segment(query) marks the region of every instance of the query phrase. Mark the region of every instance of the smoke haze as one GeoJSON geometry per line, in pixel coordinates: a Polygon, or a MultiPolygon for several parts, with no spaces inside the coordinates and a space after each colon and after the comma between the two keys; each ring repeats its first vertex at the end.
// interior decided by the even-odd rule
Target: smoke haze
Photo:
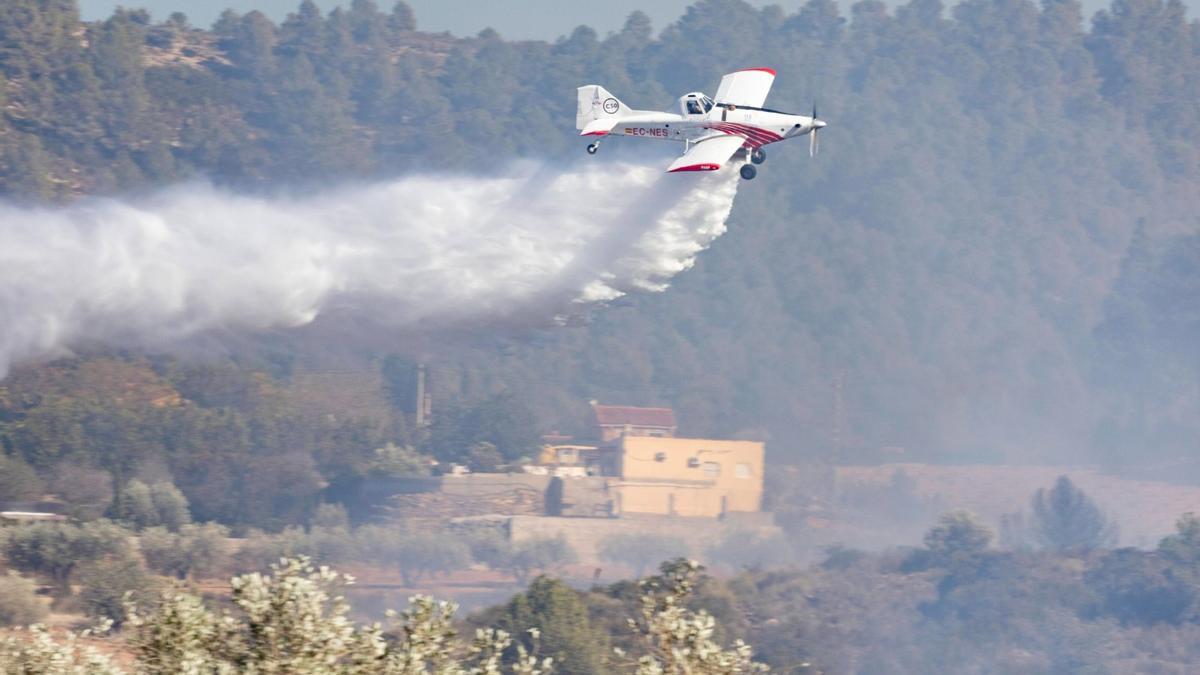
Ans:
{"type": "Polygon", "coordinates": [[[339,188],[315,195],[260,197],[237,195],[206,185],[183,185],[140,200],[91,199],[62,208],[26,208],[0,204],[0,379],[15,362],[61,355],[80,342],[97,340],[158,346],[209,329],[258,329],[306,324],[332,308],[369,313],[374,319],[398,325],[513,320],[545,321],[577,304],[610,300],[632,290],[659,290],[723,232],[737,187],[737,175],[731,169],[707,175],[666,175],[658,165],[597,164],[563,170],[539,165],[520,165],[495,178],[459,175],[411,176],[371,185],[339,188]]]}

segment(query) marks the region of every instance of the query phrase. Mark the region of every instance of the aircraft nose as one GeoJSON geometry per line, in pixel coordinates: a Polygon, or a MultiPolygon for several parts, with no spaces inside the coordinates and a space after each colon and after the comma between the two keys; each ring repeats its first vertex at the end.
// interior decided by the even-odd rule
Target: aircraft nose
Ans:
{"type": "Polygon", "coordinates": [[[814,120],[813,123],[814,128],[821,129],[819,128],[824,128],[826,126],[826,122],[825,122],[821,120],[814,120]]]}

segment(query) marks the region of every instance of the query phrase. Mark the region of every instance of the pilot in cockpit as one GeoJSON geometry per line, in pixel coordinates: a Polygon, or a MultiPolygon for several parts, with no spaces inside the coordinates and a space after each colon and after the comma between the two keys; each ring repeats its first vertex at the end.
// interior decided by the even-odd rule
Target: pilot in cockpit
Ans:
{"type": "Polygon", "coordinates": [[[688,114],[697,115],[702,114],[704,112],[700,103],[697,99],[689,99],[687,102],[687,108],[688,114]]]}

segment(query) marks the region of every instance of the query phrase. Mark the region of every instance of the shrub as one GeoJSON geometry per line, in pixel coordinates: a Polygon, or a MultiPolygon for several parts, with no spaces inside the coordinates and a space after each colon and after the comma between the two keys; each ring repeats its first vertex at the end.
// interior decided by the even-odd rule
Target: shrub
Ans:
{"type": "Polygon", "coordinates": [[[786,565],[794,559],[793,552],[787,540],[776,533],[765,535],[759,532],[740,530],[730,530],[724,535],[719,543],[707,549],[707,555],[711,561],[737,569],[752,569],[764,567],[786,565]]]}
{"type": "Polygon", "coordinates": [[[7,626],[24,626],[36,623],[46,615],[47,610],[44,604],[36,595],[36,585],[33,581],[24,578],[10,571],[8,575],[0,576],[0,625],[7,626]]]}
{"type": "MultiPolygon", "coordinates": [[[[272,575],[248,574],[231,580],[233,611],[214,612],[197,596],[177,590],[167,592],[149,613],[143,607],[128,617],[136,672],[151,675],[186,673],[324,673],[329,675],[438,673],[444,675],[520,673],[526,675],[551,672],[552,663],[532,655],[523,643],[515,644],[507,632],[480,628],[469,646],[457,641],[453,618],[457,606],[420,596],[413,598],[388,639],[379,625],[357,626],[348,618],[350,607],[336,590],[352,581],[328,569],[315,569],[302,557],[275,565],[272,575]]],[[[750,647],[739,641],[726,650],[711,637],[718,627],[711,614],[687,609],[701,569],[694,563],[679,561],[664,568],[663,576],[644,582],[640,616],[629,621],[646,653],[626,657],[624,672],[723,675],[761,672],[765,668],[751,660],[750,647]]],[[[44,629],[36,628],[28,635],[10,634],[0,637],[5,672],[119,675],[127,671],[94,650],[81,645],[77,634],[59,642],[44,629]]],[[[562,604],[567,589],[545,584],[545,602],[537,601],[543,614],[568,618],[572,628],[585,626],[586,613],[562,604]]],[[[536,646],[538,632],[528,631],[536,646]]],[[[554,649],[571,648],[567,640],[554,649]]]]}
{"type": "Polygon", "coordinates": [[[634,569],[636,576],[641,577],[650,569],[660,561],[686,554],[688,550],[687,544],[680,538],[647,533],[629,533],[612,535],[602,540],[599,547],[599,555],[601,559],[627,565],[634,569]]]}
{"type": "Polygon", "coordinates": [[[233,558],[235,568],[240,571],[265,571],[285,558],[308,553],[310,543],[306,534],[301,528],[290,527],[277,534],[267,534],[252,529],[241,541],[233,558]]]}
{"type": "Polygon", "coordinates": [[[349,530],[350,524],[348,513],[345,507],[340,504],[336,504],[322,503],[316,508],[310,525],[315,528],[339,528],[345,530],[349,530]]]}
{"type": "Polygon", "coordinates": [[[128,532],[106,520],[80,525],[61,523],[40,523],[12,528],[3,540],[4,556],[13,568],[26,572],[45,575],[54,581],[60,591],[69,593],[68,581],[71,573],[79,563],[97,560],[105,556],[126,554],[128,547],[128,532]]]}
{"type": "Polygon", "coordinates": [[[513,544],[506,566],[513,574],[519,582],[524,583],[535,573],[543,573],[554,570],[577,561],[577,554],[561,533],[556,537],[536,537],[513,544]]]}
{"type": "Polygon", "coordinates": [[[147,607],[153,600],[155,584],[135,559],[126,557],[113,557],[82,564],[74,576],[75,581],[81,585],[79,600],[85,613],[90,617],[111,620],[114,627],[118,628],[128,619],[126,603],[131,602],[147,607]]]}
{"type": "Polygon", "coordinates": [[[157,573],[185,580],[190,575],[201,577],[209,577],[223,570],[228,565],[227,540],[229,533],[227,528],[214,522],[201,525],[184,525],[177,534],[164,527],[153,527],[144,531],[140,539],[141,551],[148,567],[157,573]]]}

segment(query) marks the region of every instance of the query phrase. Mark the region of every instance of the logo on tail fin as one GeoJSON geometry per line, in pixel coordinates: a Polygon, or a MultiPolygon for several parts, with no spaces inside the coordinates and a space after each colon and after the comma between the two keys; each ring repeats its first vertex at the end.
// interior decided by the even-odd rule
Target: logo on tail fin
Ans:
{"type": "Polygon", "coordinates": [[[609,97],[603,103],[603,110],[608,114],[615,114],[619,109],[619,102],[614,98],[609,97]]]}

